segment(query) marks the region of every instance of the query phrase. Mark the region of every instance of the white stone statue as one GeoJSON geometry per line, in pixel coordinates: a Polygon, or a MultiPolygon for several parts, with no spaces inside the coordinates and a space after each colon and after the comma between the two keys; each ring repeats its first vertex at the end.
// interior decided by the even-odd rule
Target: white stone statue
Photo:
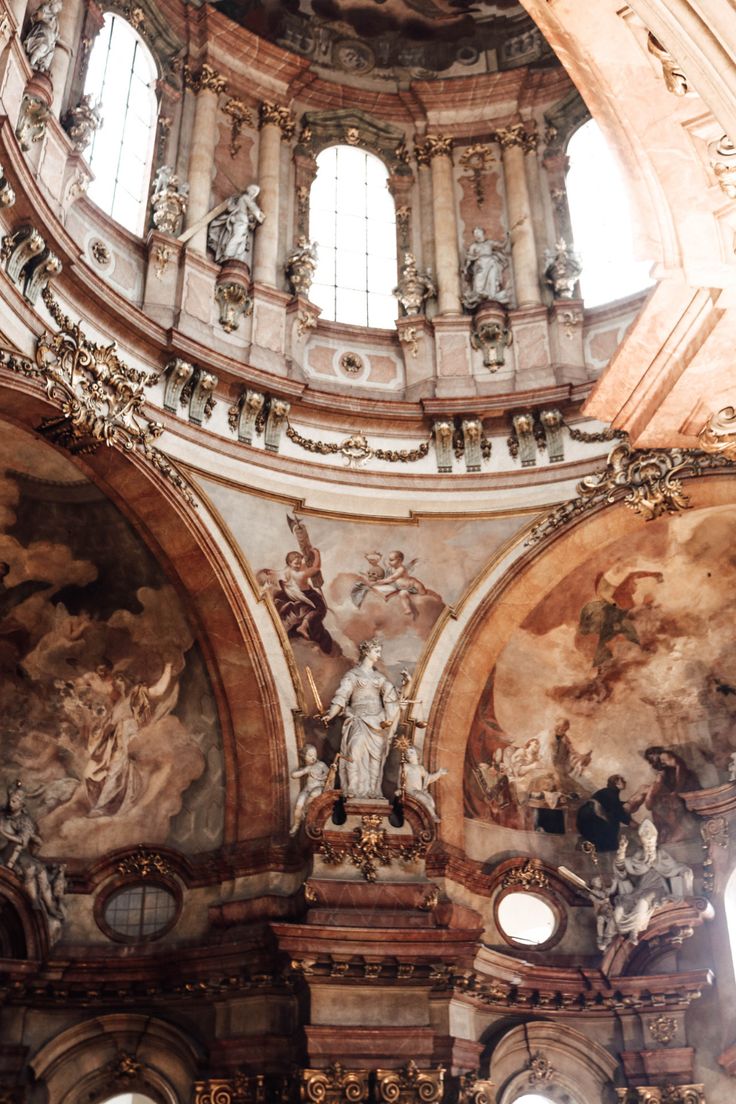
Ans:
{"type": "Polygon", "coordinates": [[[728,781],[736,781],[736,752],[734,752],[729,756],[728,767],[728,781]]]}
{"type": "Polygon", "coordinates": [[[224,210],[211,221],[208,228],[207,243],[219,265],[231,260],[247,262],[251,251],[252,236],[256,226],[263,223],[265,216],[256,202],[260,189],[259,185],[251,184],[241,195],[230,197],[224,210]]]}
{"type": "Polygon", "coordinates": [[[31,25],[26,35],[23,44],[31,68],[36,72],[47,73],[50,67],[59,36],[58,16],[62,9],[62,0],[45,0],[30,16],[31,25]]]}
{"type": "Polygon", "coordinates": [[[341,745],[340,776],[342,790],[349,797],[380,799],[384,767],[394,730],[399,719],[399,695],[392,683],[374,668],[381,655],[381,643],[375,639],[362,641],[359,647],[359,663],[344,675],[329,707],[322,719],[325,724],[340,713],[344,714],[341,745]]]}
{"type": "Polygon", "coordinates": [[[396,791],[397,796],[409,795],[426,807],[435,822],[439,822],[440,818],[437,814],[434,799],[427,788],[447,774],[446,768],[441,768],[434,772],[430,772],[419,762],[418,753],[416,747],[411,747],[406,751],[401,770],[401,782],[400,789],[396,791]]]}
{"type": "Polygon", "coordinates": [[[425,273],[419,272],[414,254],[407,251],[404,255],[404,262],[402,267],[398,284],[392,293],[398,300],[405,316],[416,316],[423,311],[427,299],[437,296],[437,291],[429,269],[425,273]]]}
{"type": "Polygon", "coordinates": [[[303,751],[305,765],[291,772],[291,778],[306,778],[306,783],[298,795],[293,812],[293,819],[289,834],[294,837],[298,832],[307,807],[314,798],[318,796],[324,791],[329,772],[329,768],[323,761],[319,760],[316,747],[311,744],[305,744],[303,751]]]}
{"type": "Polygon", "coordinates": [[[628,840],[625,836],[621,839],[614,863],[613,921],[617,933],[628,935],[632,943],[636,943],[640,934],[646,930],[655,908],[665,901],[685,898],[693,894],[693,871],[689,866],[676,860],[667,852],[657,846],[658,832],[652,821],[646,818],[638,829],[642,847],[632,856],[627,856],[628,840]]]}
{"type": "Polygon", "coordinates": [[[185,183],[180,184],[178,176],[171,166],[164,165],[159,168],[154,179],[151,207],[153,226],[160,231],[175,236],[180,233],[183,220],[187,208],[189,185],[185,183]]]}
{"type": "Polygon", "coordinates": [[[66,889],[65,867],[61,865],[46,865],[32,853],[42,842],[35,823],[26,810],[24,790],[19,780],[8,788],[6,805],[0,814],[0,864],[13,871],[21,880],[34,908],[45,913],[48,924],[50,944],[56,942],[60,936],[66,913],[63,900],[66,889]]]}
{"type": "Polygon", "coordinates": [[[544,272],[545,282],[551,289],[555,299],[569,299],[573,298],[577,281],[582,272],[582,262],[578,253],[561,238],[556,241],[554,249],[546,249],[545,254],[545,267],[544,272]]]}
{"type": "Polygon", "coordinates": [[[465,251],[462,265],[463,291],[462,300],[465,307],[471,311],[483,301],[493,301],[508,305],[510,298],[509,290],[503,287],[504,275],[509,263],[507,254],[509,246],[508,240],[501,242],[486,238],[484,230],[477,226],[473,231],[473,240],[465,251]]]}

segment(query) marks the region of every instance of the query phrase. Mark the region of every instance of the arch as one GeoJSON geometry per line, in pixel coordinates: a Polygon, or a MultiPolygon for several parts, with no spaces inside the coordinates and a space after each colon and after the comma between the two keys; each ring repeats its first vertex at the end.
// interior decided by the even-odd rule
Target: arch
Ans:
{"type": "Polygon", "coordinates": [[[371,327],[388,328],[393,326],[397,311],[396,301],[391,292],[396,280],[397,264],[394,202],[387,188],[389,176],[387,168],[378,156],[355,145],[337,144],[324,148],[317,157],[317,173],[310,191],[310,234],[319,244],[318,259],[310,294],[313,301],[322,308],[324,319],[371,327]]]}
{"type": "Polygon", "coordinates": [[[91,51],[83,92],[100,106],[103,124],[94,135],[88,161],[95,176],[88,190],[89,198],[127,229],[139,235],[143,233],[148,200],[149,182],[154,149],[158,106],[155,85],[158,74],[153,54],[134,27],[119,14],[107,11],[104,16],[103,25],[91,51]]]}
{"type": "MultiPolygon", "coordinates": [[[[281,711],[273,705],[281,699],[268,661],[268,651],[245,597],[250,591],[246,581],[232,576],[236,569],[211,534],[218,531],[217,520],[207,516],[206,504],[193,511],[175,489],[139,456],[109,448],[82,459],[62,453],[104,492],[132,524],[182,598],[194,627],[217,704],[223,744],[225,799],[224,845],[239,845],[245,863],[248,855],[257,855],[259,864],[266,860],[273,835],[286,831],[289,819],[288,760],[296,757],[294,732],[287,735],[281,711]]],[[[31,432],[54,409],[17,379],[0,372],[0,398],[5,400],[4,410],[13,410],[13,423],[31,432]]]]}
{"type": "Polygon", "coordinates": [[[43,958],[48,950],[48,933],[41,911],[33,909],[29,898],[19,881],[4,867],[0,865],[0,957],[35,960],[43,958]]]}
{"type": "Polygon", "coordinates": [[[118,1092],[137,1092],[150,1097],[159,1104],[177,1104],[181,1101],[189,1100],[199,1064],[205,1057],[203,1045],[197,1039],[162,1019],[130,1012],[94,1016],[60,1032],[44,1044],[28,1061],[35,1078],[45,1087],[47,1104],[94,1104],[107,1100],[118,1092]]]}
{"type": "Polygon", "coordinates": [[[515,1104],[522,1095],[538,1092],[554,1104],[561,1100],[563,1094],[575,1104],[606,1100],[618,1067],[616,1060],[604,1047],[577,1031],[557,1022],[532,1021],[515,1026],[499,1040],[491,1055],[490,1080],[498,1086],[497,1104],[515,1104]]]}
{"type": "MultiPolygon", "coordinates": [[[[621,503],[602,509],[563,531],[542,548],[524,549],[524,532],[518,536],[514,546],[490,570],[455,622],[448,622],[433,644],[431,653],[425,658],[422,678],[416,689],[416,697],[432,703],[428,722],[424,760],[433,770],[437,764],[446,766],[449,772],[439,793],[440,837],[447,845],[464,848],[465,842],[462,775],[467,741],[487,679],[513,633],[561,580],[611,542],[640,532],[646,523],[621,503]]],[[[728,476],[703,478],[688,481],[688,491],[699,512],[711,506],[732,506],[736,500],[736,484],[728,476]]],[[[697,514],[691,510],[686,516],[692,519],[697,514]]]]}

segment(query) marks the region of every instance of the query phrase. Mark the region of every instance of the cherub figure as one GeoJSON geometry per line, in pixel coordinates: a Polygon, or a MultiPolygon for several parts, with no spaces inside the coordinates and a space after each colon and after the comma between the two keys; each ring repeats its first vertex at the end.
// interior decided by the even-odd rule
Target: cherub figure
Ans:
{"type": "Polygon", "coordinates": [[[359,609],[367,593],[371,590],[383,596],[385,602],[398,595],[403,612],[409,617],[416,618],[418,612],[412,598],[415,595],[425,596],[431,593],[420,580],[411,574],[418,560],[416,558],[406,563],[403,551],[395,550],[388,554],[385,565],[380,566],[384,573],[380,579],[375,579],[370,576],[378,573],[379,565],[375,558],[379,554],[373,553],[366,555],[372,568],[366,573],[361,573],[363,581],[356,584],[351,591],[351,598],[359,609]]]}
{"type": "Polygon", "coordinates": [[[445,768],[441,768],[434,772],[429,772],[419,761],[417,749],[411,746],[405,753],[404,761],[401,770],[401,780],[400,789],[396,791],[398,797],[408,794],[427,808],[435,822],[439,822],[440,818],[437,814],[434,800],[427,788],[448,773],[445,768]]]}
{"type": "Polygon", "coordinates": [[[313,799],[323,792],[329,773],[329,769],[323,761],[319,760],[316,747],[311,744],[306,744],[303,750],[305,765],[291,772],[291,777],[296,779],[306,777],[306,783],[298,795],[294,808],[292,824],[290,830],[290,836],[295,836],[298,832],[307,807],[313,799]]]}

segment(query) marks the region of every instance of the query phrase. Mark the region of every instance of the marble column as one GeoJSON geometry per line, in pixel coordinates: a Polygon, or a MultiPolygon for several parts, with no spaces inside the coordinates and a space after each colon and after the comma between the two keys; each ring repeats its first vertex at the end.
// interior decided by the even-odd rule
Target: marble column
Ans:
{"type": "Polygon", "coordinates": [[[63,4],[59,17],[59,36],[48,73],[53,86],[52,112],[58,117],[61,111],[69,72],[77,50],[83,10],[81,0],[63,0],[63,4]]]}
{"type": "Polygon", "coordinates": [[[429,154],[425,143],[416,138],[414,151],[417,164],[417,180],[419,196],[419,201],[421,236],[421,265],[425,270],[429,268],[436,269],[436,264],[434,248],[434,222],[432,202],[432,181],[429,154]]]}
{"type": "Polygon", "coordinates": [[[431,165],[436,269],[439,315],[461,315],[458,233],[451,154],[452,139],[439,134],[426,137],[425,144],[431,165]]]}
{"type": "Polygon", "coordinates": [[[281,141],[292,138],[295,126],[291,113],[285,108],[276,104],[263,102],[260,106],[259,117],[260,132],[258,162],[259,205],[264,215],[264,220],[255,233],[253,260],[253,282],[273,287],[281,286],[281,279],[277,271],[279,238],[281,185],[281,141]]]}
{"type": "MultiPolygon", "coordinates": [[[[187,176],[189,187],[189,200],[187,216],[187,228],[194,225],[207,215],[210,209],[212,170],[218,135],[217,119],[218,97],[225,89],[227,81],[208,64],[204,64],[197,75],[185,67],[185,85],[196,93],[187,176]]],[[[203,226],[189,241],[191,248],[206,255],[207,226],[203,226]]]]}
{"type": "Polygon", "coordinates": [[[525,167],[525,151],[534,135],[529,133],[522,123],[518,123],[496,132],[496,138],[501,146],[505,180],[513,269],[517,303],[519,307],[538,306],[541,302],[538,258],[534,233],[534,223],[525,167]]]}

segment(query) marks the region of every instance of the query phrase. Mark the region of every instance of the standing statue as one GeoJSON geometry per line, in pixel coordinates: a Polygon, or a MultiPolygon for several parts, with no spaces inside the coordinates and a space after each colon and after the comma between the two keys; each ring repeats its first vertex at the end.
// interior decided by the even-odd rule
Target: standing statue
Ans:
{"type": "Polygon", "coordinates": [[[575,286],[583,268],[581,259],[578,253],[561,238],[555,244],[555,249],[546,249],[544,276],[546,284],[551,288],[555,299],[572,299],[575,291],[575,286]]]}
{"type": "Polygon", "coordinates": [[[342,678],[329,709],[322,719],[325,725],[342,711],[345,717],[342,730],[340,773],[341,787],[347,797],[381,799],[383,773],[392,736],[399,719],[399,695],[392,683],[375,669],[382,650],[378,639],[362,641],[359,647],[359,662],[342,678]]]}
{"type": "Polygon", "coordinates": [[[178,177],[171,166],[164,165],[159,168],[155,176],[151,204],[153,226],[160,231],[174,236],[179,235],[187,207],[189,186],[185,183],[180,185],[178,177]]]}
{"type": "Polygon", "coordinates": [[[473,231],[473,241],[465,250],[462,266],[463,289],[462,302],[467,309],[472,310],[484,301],[494,301],[504,305],[510,302],[510,292],[503,287],[504,275],[509,263],[507,254],[509,247],[508,234],[503,242],[486,238],[484,230],[477,226],[473,231]]]}
{"type": "Polygon", "coordinates": [[[425,274],[418,271],[415,256],[410,252],[405,252],[400,278],[397,286],[392,293],[397,299],[403,311],[406,316],[415,316],[423,312],[425,301],[438,295],[429,268],[425,274]]]}
{"type": "Polygon", "coordinates": [[[0,864],[15,873],[21,880],[34,908],[45,913],[47,919],[50,944],[55,943],[59,938],[65,918],[65,912],[63,900],[66,888],[65,867],[61,865],[46,865],[33,854],[33,850],[42,844],[36,825],[26,809],[24,790],[19,780],[8,788],[6,805],[0,814],[0,864]]]}
{"type": "Polygon", "coordinates": [[[305,235],[300,235],[288,256],[285,265],[285,272],[293,293],[296,296],[302,295],[307,296],[310,289],[317,263],[317,243],[310,243],[305,235]]]}
{"type": "Polygon", "coordinates": [[[419,762],[418,753],[416,747],[410,747],[406,751],[400,777],[400,789],[396,791],[396,795],[402,797],[406,794],[412,797],[426,807],[435,822],[439,822],[440,818],[437,814],[434,799],[427,788],[447,774],[447,768],[441,768],[434,772],[430,772],[419,762]]]}
{"type": "Polygon", "coordinates": [[[30,17],[31,26],[24,39],[23,44],[31,68],[36,72],[45,73],[49,71],[59,36],[59,27],[58,16],[62,9],[62,0],[44,0],[30,17]]]}
{"type": "Polygon", "coordinates": [[[223,264],[230,260],[247,262],[251,248],[252,235],[257,225],[262,224],[265,217],[255,200],[261,190],[258,185],[252,184],[240,195],[231,197],[227,202],[224,210],[210,221],[207,238],[208,247],[214,254],[216,263],[223,264]]]}
{"type": "Polygon", "coordinates": [[[289,833],[292,837],[297,834],[307,808],[311,801],[322,793],[325,787],[329,772],[327,765],[318,759],[317,748],[311,744],[305,744],[303,752],[305,765],[291,772],[291,778],[297,778],[306,777],[306,784],[299,793],[294,808],[292,825],[289,833]]]}

